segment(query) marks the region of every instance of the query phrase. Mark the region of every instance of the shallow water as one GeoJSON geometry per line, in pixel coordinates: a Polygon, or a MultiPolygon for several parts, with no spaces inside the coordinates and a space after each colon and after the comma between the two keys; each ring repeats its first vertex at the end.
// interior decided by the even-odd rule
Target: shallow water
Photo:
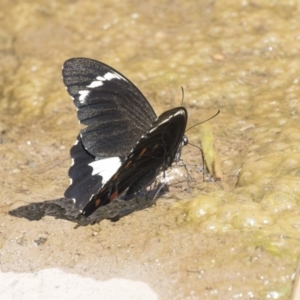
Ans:
{"type": "Polygon", "coordinates": [[[299,125],[300,67],[299,61],[300,43],[299,5],[297,1],[153,1],[145,3],[135,1],[103,1],[96,3],[91,1],[21,2],[4,1],[1,5],[0,26],[1,109],[0,130],[1,134],[0,155],[2,172],[0,242],[0,263],[2,271],[31,272],[50,267],[70,269],[79,274],[100,279],[120,277],[147,282],[164,299],[289,299],[299,255],[300,221],[300,132],[299,125]],[[61,198],[68,183],[69,150],[79,130],[75,109],[61,81],[61,65],[66,59],[74,56],[90,57],[111,65],[132,80],[144,93],[158,114],[181,103],[181,85],[185,90],[184,105],[188,110],[190,126],[211,117],[219,108],[221,112],[216,118],[186,133],[191,143],[198,144],[204,135],[200,128],[208,128],[214,140],[216,166],[222,181],[202,183],[202,175],[197,171],[201,165],[201,157],[195,148],[185,147],[182,156],[192,177],[190,195],[185,177],[173,179],[167,193],[157,201],[155,206],[131,214],[115,222],[105,220],[92,226],[73,228],[75,223],[52,212],[54,206],[46,205],[46,216],[30,221],[24,216],[19,218],[7,212],[23,207],[48,200],[61,198]]]}

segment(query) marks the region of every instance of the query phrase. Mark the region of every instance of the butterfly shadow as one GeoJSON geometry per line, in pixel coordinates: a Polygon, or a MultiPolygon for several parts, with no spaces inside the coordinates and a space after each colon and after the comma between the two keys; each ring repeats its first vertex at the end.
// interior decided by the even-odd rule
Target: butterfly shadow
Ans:
{"type": "MultiPolygon", "coordinates": [[[[33,203],[19,207],[10,211],[9,210],[9,215],[20,218],[24,218],[30,221],[37,221],[46,216],[51,216],[58,219],[62,219],[77,223],[76,227],[89,225],[101,222],[102,220],[107,219],[113,221],[117,221],[121,218],[133,212],[147,208],[155,204],[157,197],[155,197],[157,191],[156,189],[149,192],[141,192],[134,198],[126,201],[118,199],[98,209],[89,217],[84,217],[74,205],[73,201],[69,199],[63,198],[48,200],[41,202],[33,203]]],[[[163,188],[159,194],[165,193],[163,188]]]]}

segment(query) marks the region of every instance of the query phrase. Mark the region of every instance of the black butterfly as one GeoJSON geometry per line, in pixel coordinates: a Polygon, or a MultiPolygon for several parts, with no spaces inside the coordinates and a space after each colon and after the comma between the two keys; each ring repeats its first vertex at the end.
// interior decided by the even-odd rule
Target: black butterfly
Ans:
{"type": "Polygon", "coordinates": [[[161,171],[165,171],[173,162],[179,160],[182,146],[186,145],[188,141],[184,134],[187,121],[187,112],[185,108],[179,107],[168,110],[158,117],[147,100],[132,82],[111,67],[95,60],[84,58],[71,58],[64,63],[62,72],[64,83],[75,104],[79,121],[88,126],[80,131],[75,144],[71,149],[71,155],[73,162],[69,172],[71,184],[65,192],[65,198],[72,198],[84,216],[89,216],[100,206],[106,205],[126,191],[123,199],[128,200],[144,188],[150,185],[161,171]]]}

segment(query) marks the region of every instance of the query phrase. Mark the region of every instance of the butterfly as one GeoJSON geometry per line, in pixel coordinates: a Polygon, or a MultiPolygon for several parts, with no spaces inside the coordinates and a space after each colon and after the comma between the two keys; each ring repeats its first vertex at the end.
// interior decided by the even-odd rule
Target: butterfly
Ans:
{"type": "Polygon", "coordinates": [[[77,137],[76,142],[71,149],[72,164],[69,170],[70,185],[65,192],[65,197],[73,200],[76,206],[85,217],[89,216],[98,208],[109,203],[122,195],[122,199],[129,200],[152,183],[161,172],[166,170],[175,161],[179,161],[182,147],[189,142],[184,134],[188,118],[186,109],[182,107],[177,107],[162,113],[158,118],[147,100],[134,84],[123,75],[109,66],[101,62],[86,58],[72,58],[65,61],[62,71],[63,81],[77,108],[77,116],[80,122],[86,126],[77,137]]]}

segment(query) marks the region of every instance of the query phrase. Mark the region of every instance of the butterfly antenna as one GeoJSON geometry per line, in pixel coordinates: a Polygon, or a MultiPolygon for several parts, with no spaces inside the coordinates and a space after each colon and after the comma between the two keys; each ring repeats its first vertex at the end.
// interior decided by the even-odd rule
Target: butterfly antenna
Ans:
{"type": "Polygon", "coordinates": [[[218,110],[216,114],[203,121],[200,122],[194,125],[193,125],[186,130],[185,133],[191,129],[197,126],[210,120],[217,116],[220,112],[220,110],[218,110]]]}

